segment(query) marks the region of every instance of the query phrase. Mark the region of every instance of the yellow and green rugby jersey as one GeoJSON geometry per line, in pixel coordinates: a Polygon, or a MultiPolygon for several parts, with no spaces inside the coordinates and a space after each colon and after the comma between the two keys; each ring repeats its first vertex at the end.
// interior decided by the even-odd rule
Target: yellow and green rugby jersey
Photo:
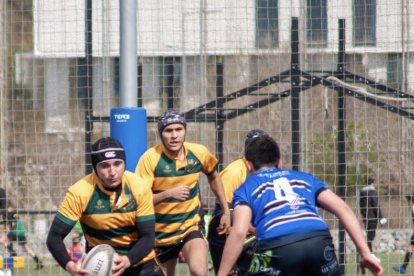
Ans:
{"type": "Polygon", "coordinates": [[[163,246],[175,244],[189,233],[198,229],[200,203],[199,176],[200,172],[209,175],[215,172],[218,162],[217,158],[204,146],[199,144],[185,142],[183,145],[186,158],[184,162],[167,155],[164,146],[161,144],[148,149],[141,157],[136,168],[135,173],[146,180],[147,182],[152,183],[152,189],[153,193],[161,192],[178,186],[185,185],[189,187],[190,191],[188,199],[184,201],[171,198],[159,203],[155,205],[156,227],[156,246],[163,246]]]}
{"type": "MultiPolygon", "coordinates": [[[[243,157],[232,162],[228,165],[220,172],[220,176],[225,194],[226,199],[229,209],[232,209],[233,194],[236,189],[244,182],[247,176],[247,172],[246,161],[243,157]]],[[[221,213],[222,209],[218,201],[216,199],[215,209],[213,214],[215,215],[221,213]]]]}
{"type": "MultiPolygon", "coordinates": [[[[105,190],[94,172],[84,177],[69,188],[60,206],[56,217],[62,221],[73,226],[79,220],[83,228],[84,234],[89,246],[92,247],[102,243],[111,245],[119,254],[126,254],[131,248],[135,242],[139,238],[136,227],[138,223],[155,219],[152,196],[150,185],[144,183],[142,179],[130,172],[126,171],[122,178],[122,192],[117,201],[115,203],[116,192],[105,190]]],[[[143,263],[156,257],[153,249],[139,264],[143,263]]]]}

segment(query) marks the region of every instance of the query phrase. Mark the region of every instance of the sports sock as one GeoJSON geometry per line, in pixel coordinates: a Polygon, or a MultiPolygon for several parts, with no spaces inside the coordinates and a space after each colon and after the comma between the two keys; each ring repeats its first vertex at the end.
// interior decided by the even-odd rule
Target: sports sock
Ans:
{"type": "Polygon", "coordinates": [[[8,246],[7,244],[7,249],[11,256],[14,257],[12,256],[17,256],[17,254],[14,250],[13,248],[13,244],[11,242],[8,246]]]}
{"type": "Polygon", "coordinates": [[[410,260],[412,256],[412,253],[410,252],[406,252],[404,259],[403,267],[405,268],[407,267],[410,260]]]}

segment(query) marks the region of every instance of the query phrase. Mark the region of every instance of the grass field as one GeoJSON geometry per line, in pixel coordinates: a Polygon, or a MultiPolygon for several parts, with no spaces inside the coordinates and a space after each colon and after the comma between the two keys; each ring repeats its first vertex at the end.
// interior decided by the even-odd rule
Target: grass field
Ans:
{"type": "MultiPolygon", "coordinates": [[[[22,276],[41,275],[54,275],[52,276],[59,275],[70,275],[54,263],[48,263],[46,259],[44,268],[40,270],[35,270],[36,265],[31,259],[26,266],[25,268],[19,268],[14,270],[13,272],[13,276],[18,275],[22,276]]],[[[177,276],[182,275],[189,275],[186,264],[177,264],[177,268],[176,273],[177,276]]],[[[214,275],[214,273],[210,273],[210,275],[214,275]]]]}
{"type": "MultiPolygon", "coordinates": [[[[27,276],[32,275],[68,275],[68,273],[63,270],[59,267],[51,260],[44,260],[45,266],[42,270],[35,270],[35,264],[32,260],[26,259],[26,267],[24,268],[15,269],[13,275],[27,276]]],[[[401,275],[392,270],[393,266],[402,262],[404,255],[400,253],[393,253],[387,254],[376,254],[381,260],[384,267],[384,276],[389,275],[401,275]]],[[[356,263],[356,258],[355,254],[350,254],[347,258],[346,275],[352,276],[353,275],[362,275],[360,271],[358,271],[356,263]]],[[[189,275],[186,264],[177,264],[176,276],[180,276],[189,275]]],[[[414,275],[414,258],[409,266],[405,275],[414,275]]],[[[210,271],[209,276],[215,274],[210,271]]],[[[366,275],[370,275],[370,273],[366,273],[366,275]]]]}

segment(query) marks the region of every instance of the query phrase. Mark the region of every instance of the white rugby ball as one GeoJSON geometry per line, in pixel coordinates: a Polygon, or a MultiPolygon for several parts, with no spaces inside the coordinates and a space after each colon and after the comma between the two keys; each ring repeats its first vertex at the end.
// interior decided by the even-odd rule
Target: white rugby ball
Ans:
{"type": "Polygon", "coordinates": [[[82,263],[82,268],[88,270],[90,276],[107,276],[112,275],[112,268],[115,255],[115,250],[109,245],[105,244],[101,244],[94,247],[88,253],[85,257],[82,263]]]}

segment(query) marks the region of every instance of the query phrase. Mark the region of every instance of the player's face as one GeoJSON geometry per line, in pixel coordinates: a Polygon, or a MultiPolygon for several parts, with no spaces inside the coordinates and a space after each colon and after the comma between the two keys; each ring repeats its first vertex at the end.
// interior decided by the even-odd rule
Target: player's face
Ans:
{"type": "Polygon", "coordinates": [[[163,143],[166,148],[170,153],[170,154],[177,155],[179,154],[185,139],[186,130],[182,124],[171,124],[164,128],[161,134],[161,136],[163,143]]]}
{"type": "Polygon", "coordinates": [[[108,160],[110,161],[105,161],[97,164],[96,169],[97,174],[105,188],[113,189],[120,185],[122,180],[122,177],[125,171],[125,162],[122,160],[108,160]]]}

